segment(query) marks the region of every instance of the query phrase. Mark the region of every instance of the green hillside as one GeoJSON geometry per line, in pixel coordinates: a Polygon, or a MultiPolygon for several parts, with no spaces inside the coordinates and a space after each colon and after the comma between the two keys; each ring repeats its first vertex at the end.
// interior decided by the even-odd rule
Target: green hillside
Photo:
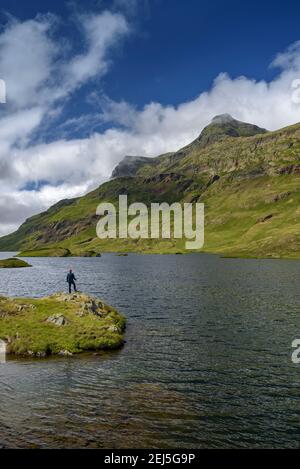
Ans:
{"type": "Polygon", "coordinates": [[[205,202],[206,217],[205,242],[204,251],[219,253],[229,256],[254,257],[275,257],[300,258],[300,124],[274,132],[268,132],[255,126],[237,121],[226,115],[216,117],[194,142],[176,153],[171,153],[149,160],[139,157],[128,158],[115,169],[114,174],[118,176],[84,197],[62,201],[43,213],[29,219],[14,233],[0,239],[0,250],[5,251],[9,250],[24,251],[23,255],[55,256],[84,255],[95,256],[104,251],[172,253],[184,252],[186,240],[99,240],[96,236],[95,226],[99,218],[96,214],[98,204],[105,201],[117,203],[120,194],[127,194],[129,203],[142,202],[149,204],[155,202],[205,202]]]}

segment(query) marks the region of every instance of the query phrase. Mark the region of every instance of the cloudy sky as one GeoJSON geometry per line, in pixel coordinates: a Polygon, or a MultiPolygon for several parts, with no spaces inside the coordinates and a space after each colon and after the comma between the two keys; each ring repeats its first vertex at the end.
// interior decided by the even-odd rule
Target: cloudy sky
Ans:
{"type": "Polygon", "coordinates": [[[195,0],[177,0],[110,0],[81,2],[35,1],[22,2],[2,0],[1,4],[0,55],[0,78],[6,81],[8,102],[0,105],[0,235],[13,231],[28,217],[45,209],[59,200],[82,195],[109,178],[115,165],[127,154],[153,156],[178,149],[193,140],[215,115],[227,112],[235,117],[272,130],[300,121],[300,108],[296,80],[300,78],[300,35],[298,23],[300,9],[292,1],[274,2],[270,13],[270,2],[252,1],[247,10],[242,2],[217,0],[209,4],[195,0]]]}

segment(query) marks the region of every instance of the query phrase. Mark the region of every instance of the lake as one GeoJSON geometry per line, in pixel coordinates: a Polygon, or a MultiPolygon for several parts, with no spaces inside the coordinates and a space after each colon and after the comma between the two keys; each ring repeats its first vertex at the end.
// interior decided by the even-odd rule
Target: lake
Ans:
{"type": "MultiPolygon", "coordinates": [[[[300,261],[222,259],[217,256],[196,254],[181,256],[130,255],[126,258],[105,253],[101,258],[44,258],[29,259],[32,269],[0,270],[0,294],[15,296],[41,296],[68,289],[65,280],[68,268],[73,268],[77,276],[79,289],[101,298],[124,313],[128,320],[125,346],[121,351],[97,355],[87,354],[79,357],[17,360],[13,358],[0,365],[0,447],[38,448],[219,448],[276,447],[299,448],[300,401],[299,397],[300,366],[292,363],[292,341],[300,336],[300,261]]],[[[9,256],[1,252],[2,259],[9,256]]]]}

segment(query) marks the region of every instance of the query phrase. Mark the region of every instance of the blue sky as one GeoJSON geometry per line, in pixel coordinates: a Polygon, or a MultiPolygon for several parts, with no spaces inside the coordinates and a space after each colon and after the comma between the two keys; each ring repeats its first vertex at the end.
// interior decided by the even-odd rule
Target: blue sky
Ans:
{"type": "MultiPolygon", "coordinates": [[[[101,92],[116,101],[123,100],[133,103],[139,108],[152,101],[157,101],[164,105],[171,104],[176,105],[194,98],[202,91],[209,88],[215,77],[223,70],[233,77],[244,75],[258,79],[271,80],[275,72],[268,67],[278,51],[283,49],[298,39],[300,5],[292,1],[274,1],[270,8],[270,2],[253,1],[246,4],[237,0],[207,2],[196,0],[176,0],[138,0],[132,8],[125,7],[131,2],[115,3],[111,0],[101,1],[88,1],[83,2],[37,1],[22,2],[21,1],[1,1],[3,21],[8,13],[22,20],[33,18],[38,13],[54,13],[60,17],[62,22],[56,30],[57,37],[69,38],[76,43],[76,33],[70,21],[64,24],[64,20],[79,12],[100,12],[107,8],[113,11],[122,11],[130,21],[134,30],[130,38],[115,51],[114,64],[100,86],[101,92]]],[[[77,95],[68,112],[74,116],[90,110],[85,98],[95,86],[95,82],[91,82],[77,95]]]]}
{"type": "MultiPolygon", "coordinates": [[[[23,20],[32,18],[38,13],[54,12],[62,18],[66,18],[76,11],[92,12],[101,11],[105,8],[124,11],[136,30],[116,55],[117,60],[102,84],[103,91],[115,100],[123,99],[141,106],[153,100],[165,104],[178,104],[195,97],[210,86],[214,78],[222,71],[226,71],[233,77],[243,74],[258,79],[271,79],[274,73],[267,67],[277,53],[299,39],[300,3],[289,0],[260,1],[242,2],[238,0],[216,0],[212,2],[195,0],[161,0],[137,1],[137,7],[131,11],[125,8],[113,6],[114,1],[88,1],[80,2],[44,1],[30,0],[24,3],[17,0],[2,0],[1,7],[3,12],[7,12],[23,20]],[[79,4],[84,2],[84,8],[79,4]]],[[[74,30],[70,27],[62,24],[59,33],[63,36],[74,36],[74,30]]]]}
{"type": "Polygon", "coordinates": [[[271,130],[300,121],[299,104],[293,100],[293,84],[300,76],[300,33],[299,28],[300,4],[290,1],[252,1],[247,3],[235,0],[207,2],[196,0],[134,0],[36,1],[2,0],[0,16],[0,77],[7,82],[7,104],[0,107],[0,234],[12,231],[27,217],[44,209],[63,198],[79,196],[108,179],[114,166],[127,154],[153,156],[168,151],[176,150],[193,140],[217,113],[229,112],[238,119],[249,121],[271,130]]]}

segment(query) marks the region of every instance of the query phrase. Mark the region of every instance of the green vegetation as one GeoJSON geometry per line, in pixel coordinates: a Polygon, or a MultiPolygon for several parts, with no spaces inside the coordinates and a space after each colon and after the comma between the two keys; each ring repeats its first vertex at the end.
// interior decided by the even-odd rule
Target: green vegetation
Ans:
{"type": "Polygon", "coordinates": [[[52,248],[41,248],[33,250],[26,250],[20,253],[19,252],[19,257],[69,257],[71,254],[70,250],[64,248],[54,247],[52,248]]]}
{"type": "Polygon", "coordinates": [[[149,205],[154,202],[204,202],[206,211],[205,252],[219,253],[227,256],[284,258],[300,258],[300,124],[273,132],[268,132],[250,124],[241,123],[225,115],[216,117],[194,142],[177,152],[166,154],[150,160],[143,158],[126,158],[125,164],[120,164],[113,173],[118,176],[84,197],[62,201],[43,213],[29,219],[14,233],[0,239],[0,250],[22,250],[22,256],[63,254],[68,255],[96,255],[101,252],[176,253],[185,253],[185,240],[133,240],[129,239],[99,240],[96,235],[96,209],[99,203],[106,201],[117,204],[119,195],[127,193],[129,204],[138,201],[149,205]]]}
{"type": "Polygon", "coordinates": [[[10,259],[0,260],[0,268],[24,268],[31,267],[31,265],[24,261],[16,258],[8,258],[10,259]]]}
{"type": "Polygon", "coordinates": [[[112,350],[120,348],[124,343],[123,337],[126,323],[125,318],[115,310],[97,299],[81,294],[68,295],[62,294],[56,294],[52,296],[40,299],[11,299],[4,297],[0,297],[0,338],[7,343],[7,353],[26,356],[44,357],[48,355],[68,355],[75,354],[85,351],[112,350]]]}

